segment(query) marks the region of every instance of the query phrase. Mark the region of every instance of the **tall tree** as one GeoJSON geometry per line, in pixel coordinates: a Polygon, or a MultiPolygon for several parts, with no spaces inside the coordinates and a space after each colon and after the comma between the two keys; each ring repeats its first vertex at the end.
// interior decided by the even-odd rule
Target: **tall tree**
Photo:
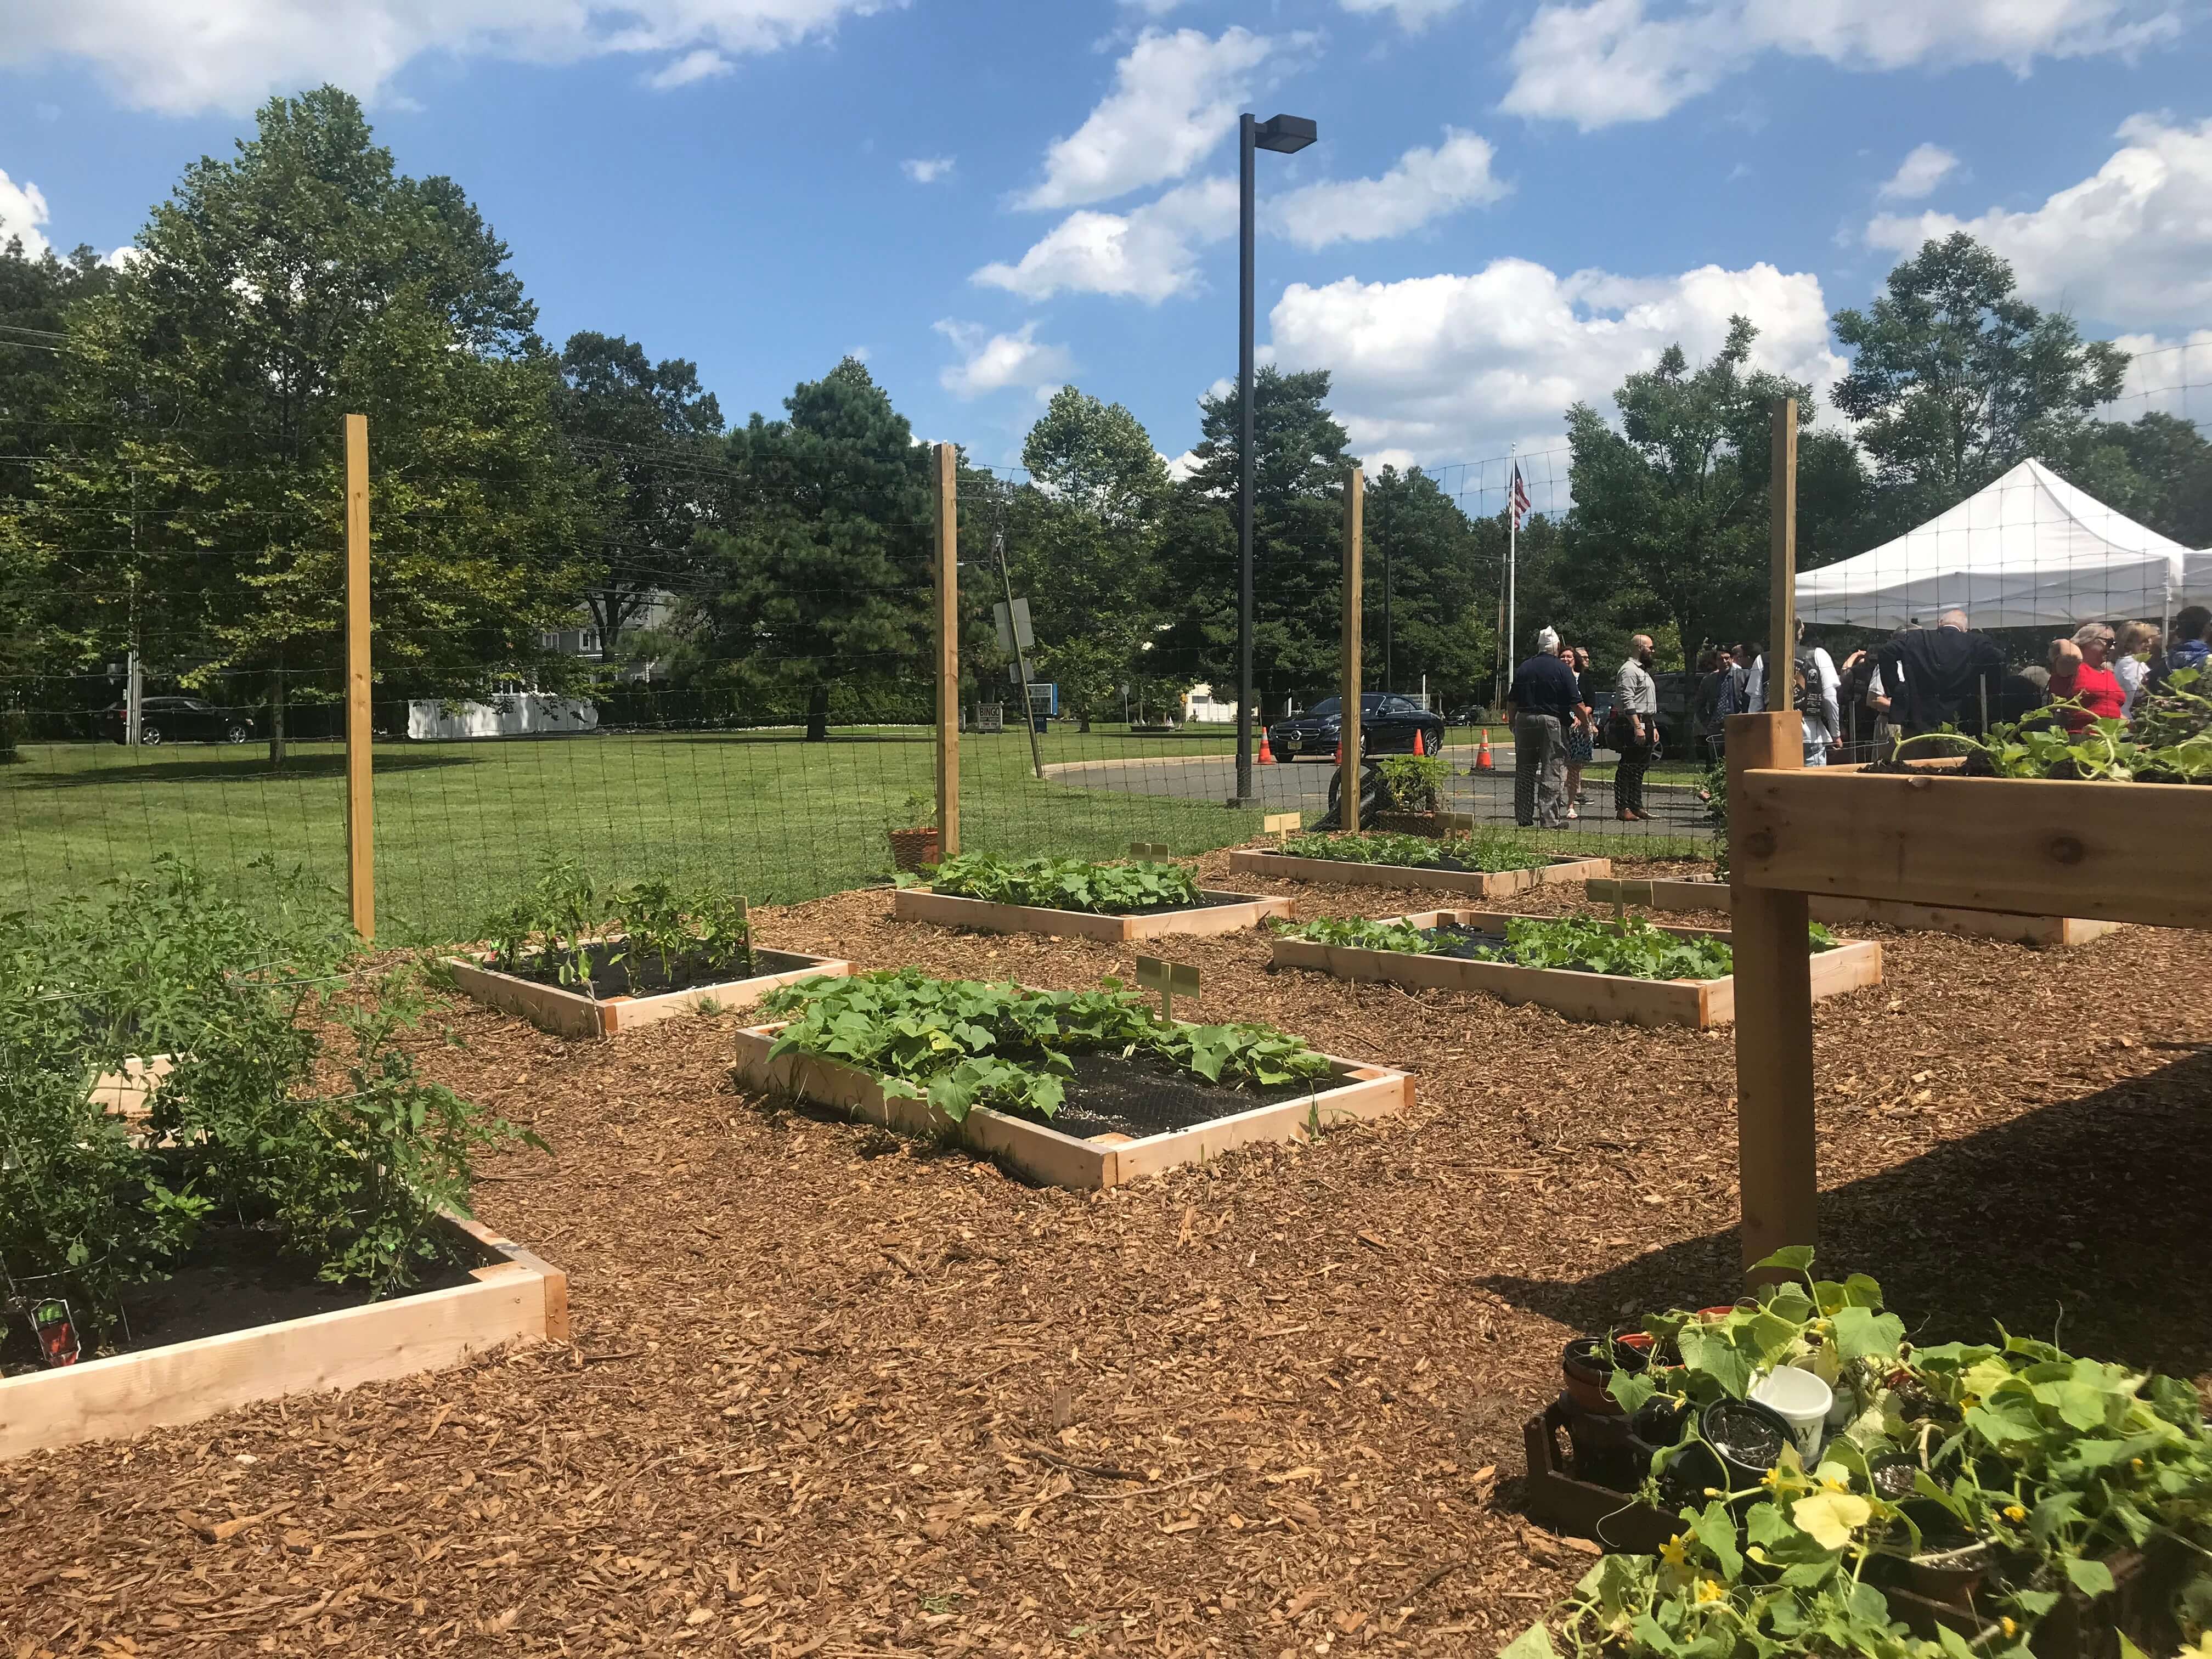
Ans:
{"type": "Polygon", "coordinates": [[[571,335],[560,356],[562,389],[556,404],[562,428],[588,483],[604,541],[586,601],[600,638],[604,658],[616,660],[623,630],[662,592],[681,589],[689,579],[693,542],[711,508],[710,469],[719,465],[722,419],[717,399],[701,386],[695,363],[678,358],[653,362],[641,347],[624,337],[586,331],[571,335]]]}
{"type": "Polygon", "coordinates": [[[1367,485],[1364,526],[1364,681],[1370,686],[1404,692],[1417,689],[1425,675],[1432,697],[1446,707],[1488,693],[1496,647],[1495,603],[1501,562],[1486,556],[1474,526],[1434,479],[1417,469],[1401,473],[1388,465],[1367,485]]]}
{"type": "Polygon", "coordinates": [[[931,640],[930,590],[933,512],[926,448],[914,442],[909,426],[860,361],[848,356],[820,381],[800,384],[785,403],[787,418],[771,422],[758,414],[727,440],[727,462],[736,478],[728,489],[726,526],[701,534],[701,588],[678,622],[687,638],[677,670],[698,683],[734,684],[765,698],[795,697],[803,704],[808,741],[826,741],[835,690],[842,690],[856,713],[923,668],[931,640]]]}
{"type": "Polygon", "coordinates": [[[1166,468],[1142,424],[1127,410],[1066,386],[1058,391],[1025,440],[1022,459],[1035,486],[1012,502],[1010,548],[1018,590],[1028,596],[1037,628],[1041,671],[1059,684],[1062,701],[1087,732],[1136,673],[1157,616],[1158,537],[1170,487],[1166,468]]]}
{"type": "Polygon", "coordinates": [[[272,758],[282,760],[287,686],[297,677],[333,696],[343,657],[343,414],[369,416],[374,499],[374,638],[380,678],[470,688],[538,660],[538,635],[577,605],[582,574],[560,550],[575,545],[575,502],[551,413],[557,369],[533,334],[534,311],[506,264],[508,253],[452,180],[399,176],[350,95],[327,87],[265,105],[234,160],[197,162],[140,234],[130,270],[70,311],[68,390],[72,452],[44,480],[33,526],[81,550],[71,581],[59,586],[52,637],[84,661],[137,647],[190,684],[212,687],[266,675],[270,692],[272,758]]]}
{"type": "Polygon", "coordinates": [[[1884,291],[1867,310],[1841,310],[1832,320],[1836,337],[1856,351],[1852,370],[1834,388],[1836,407],[1857,422],[1856,436],[1902,524],[1922,522],[1968,496],[2023,459],[2069,443],[2096,408],[2118,394],[2128,356],[2111,343],[2083,342],[2069,317],[2041,311],[2019,298],[2011,265],[1963,231],[1928,243],[1891,272],[1884,291]]]}
{"type": "MultiPolygon", "coordinates": [[[[1316,694],[1332,688],[1340,659],[1341,487],[1348,466],[1347,434],[1326,408],[1331,377],[1319,370],[1285,374],[1272,365],[1259,369],[1255,384],[1255,683],[1261,719],[1293,694],[1316,694]]],[[[1194,449],[1194,466],[1170,514],[1163,556],[1176,617],[1170,641],[1176,665],[1222,688],[1236,686],[1238,594],[1236,509],[1239,485],[1241,397],[1233,387],[1200,399],[1202,441],[1194,449]]]]}
{"type": "Polygon", "coordinates": [[[1624,621],[1650,632],[1661,623],[1672,624],[1686,656],[1716,635],[1755,634],[1765,608],[1771,410],[1779,398],[1797,397],[1803,423],[1817,414],[1807,386],[1749,366],[1757,331],[1747,318],[1735,317],[1722,352],[1694,371],[1679,345],[1669,346],[1652,370],[1630,374],[1615,395],[1622,425],[1616,432],[1594,408],[1578,403],[1567,412],[1576,500],[1565,522],[1565,596],[1617,627],[1624,621]]]}

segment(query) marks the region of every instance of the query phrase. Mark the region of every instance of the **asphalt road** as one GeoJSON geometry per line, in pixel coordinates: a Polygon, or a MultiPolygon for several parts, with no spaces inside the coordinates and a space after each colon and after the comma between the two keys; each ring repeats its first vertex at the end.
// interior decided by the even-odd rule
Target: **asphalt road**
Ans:
{"type": "MultiPolygon", "coordinates": [[[[1048,768],[1050,775],[1065,785],[1111,792],[1225,802],[1235,791],[1235,760],[1230,756],[1149,757],[1048,768]]],[[[1688,786],[1648,784],[1645,805],[1652,816],[1646,824],[1625,824],[1613,817],[1609,781],[1594,781],[1585,785],[1584,824],[1595,831],[1711,836],[1695,790],[1688,786]]],[[[1475,750],[1455,747],[1445,752],[1454,769],[1443,810],[1470,814],[1483,823],[1513,823],[1513,753],[1510,746],[1492,745],[1496,772],[1480,775],[1473,770],[1475,750]]],[[[1262,811],[1316,812],[1326,809],[1334,768],[1315,761],[1254,767],[1254,788],[1262,811]]]]}

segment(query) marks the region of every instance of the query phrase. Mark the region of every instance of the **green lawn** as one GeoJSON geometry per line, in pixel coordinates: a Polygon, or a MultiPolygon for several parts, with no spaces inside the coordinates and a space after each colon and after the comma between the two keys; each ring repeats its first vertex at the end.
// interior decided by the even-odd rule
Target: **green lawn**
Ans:
{"type": "MultiPolygon", "coordinates": [[[[375,758],[380,939],[396,943],[459,939],[550,856],[570,855],[608,877],[710,872],[759,902],[787,902],[883,878],[891,867],[884,830],[908,823],[907,796],[934,796],[933,742],[924,728],[836,731],[828,744],[805,744],[793,732],[684,732],[444,744],[380,743],[375,758]]],[[[0,910],[35,904],[120,872],[142,872],[164,850],[250,885],[255,858],[303,866],[339,890],[344,881],[343,750],[337,744],[296,744],[285,771],[272,774],[261,748],[173,747],[130,753],[116,744],[26,745],[23,763],[0,769],[0,910]]],[[[1028,742],[1018,732],[963,738],[963,846],[970,850],[1121,856],[1133,841],[1160,842],[1183,854],[1233,843],[1258,833],[1260,814],[1205,802],[1073,787],[1030,777],[1028,742]]],[[[1058,729],[1041,738],[1046,763],[1228,752],[1228,735],[1136,740],[1108,728],[1086,737],[1058,729]]]]}

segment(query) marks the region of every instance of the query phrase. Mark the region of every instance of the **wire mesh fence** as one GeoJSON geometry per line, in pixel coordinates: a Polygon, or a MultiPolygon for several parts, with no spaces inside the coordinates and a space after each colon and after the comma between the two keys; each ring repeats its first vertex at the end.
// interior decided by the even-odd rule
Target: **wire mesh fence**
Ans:
{"type": "MultiPolygon", "coordinates": [[[[896,833],[931,826],[936,813],[935,502],[920,450],[866,467],[799,451],[578,440],[562,465],[618,486],[619,511],[522,512],[514,502],[550,475],[484,464],[391,419],[373,430],[374,835],[379,913],[387,939],[458,938],[556,858],[606,876],[714,874],[763,902],[801,899],[886,878],[896,833]]],[[[1991,469],[1843,539],[1807,514],[1797,610],[1807,631],[1770,695],[1765,640],[1731,636],[1726,616],[1764,615],[1759,597],[1700,616],[1655,583],[1597,605],[1571,528],[1579,505],[1566,447],[1370,477],[1365,524],[1364,715],[1370,752],[1419,750],[1444,762],[1439,809],[1479,824],[1528,822],[1505,692],[1547,629],[1572,653],[1581,718],[1561,729],[1572,807],[1559,848],[1698,857],[1710,840],[1721,721],[1773,696],[1804,714],[1808,761],[1854,764],[2005,726],[2082,739],[2201,653],[2212,563],[2212,454],[2196,428],[2205,341],[2138,354],[2117,398],[2051,454],[1991,469]],[[1649,715],[1628,767],[1626,713],[1649,715]]],[[[260,866],[306,868],[340,891],[347,872],[343,468],[331,422],[215,464],[187,414],[159,428],[52,422],[29,453],[0,458],[0,544],[9,555],[0,659],[0,907],[38,906],[171,854],[246,887],[260,866]]],[[[1184,501],[1140,523],[1014,469],[957,470],[961,847],[969,851],[1110,858],[1142,842],[1185,854],[1254,839],[1269,815],[1320,821],[1332,803],[1341,548],[1326,501],[1261,515],[1255,764],[1240,799],[1235,720],[1234,519],[1225,501],[1184,501]],[[1030,616],[1024,635],[993,617],[1011,599],[1030,616]]],[[[1763,564],[1764,501],[1747,541],[1763,564]]]]}

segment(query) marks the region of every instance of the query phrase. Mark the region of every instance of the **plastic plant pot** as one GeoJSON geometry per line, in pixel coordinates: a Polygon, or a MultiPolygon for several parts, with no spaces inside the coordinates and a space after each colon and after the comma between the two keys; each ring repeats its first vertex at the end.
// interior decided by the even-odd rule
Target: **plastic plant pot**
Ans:
{"type": "Polygon", "coordinates": [[[1794,1443],[1790,1425],[1778,1412],[1756,1401],[1723,1399],[1707,1407],[1699,1423],[1703,1437],[1720,1454],[1734,1488],[1753,1486],[1778,1464],[1784,1447],[1794,1443]]]}
{"type": "Polygon", "coordinates": [[[1946,1605],[1965,1608],[1972,1607],[1974,1592],[1980,1588],[1991,1562],[1991,1550],[1986,1541],[1974,1540],[1954,1547],[1927,1551],[1909,1559],[1905,1565],[1909,1587],[1917,1594],[1946,1605]]]}
{"type": "Polygon", "coordinates": [[[1632,1431],[1637,1439],[1655,1449],[1679,1444],[1687,1432],[1695,1414],[1691,1402],[1678,1396],[1655,1394],[1640,1406],[1632,1417],[1632,1431]]]}
{"type": "Polygon", "coordinates": [[[1809,1371],[1783,1365],[1759,1380],[1752,1388],[1749,1397],[1757,1403],[1770,1407],[1787,1423],[1803,1462],[1809,1468],[1816,1463],[1825,1438],[1828,1416],[1836,1401],[1833,1391],[1826,1382],[1809,1371]]]}
{"type": "Polygon", "coordinates": [[[1648,1370],[1651,1357],[1648,1347],[1637,1347],[1624,1340],[1584,1336],[1572,1339],[1564,1347],[1561,1363],[1566,1393],[1577,1407],[1595,1415],[1622,1415],[1622,1408],[1607,1391],[1607,1385],[1615,1369],[1638,1374],[1648,1370]]]}

